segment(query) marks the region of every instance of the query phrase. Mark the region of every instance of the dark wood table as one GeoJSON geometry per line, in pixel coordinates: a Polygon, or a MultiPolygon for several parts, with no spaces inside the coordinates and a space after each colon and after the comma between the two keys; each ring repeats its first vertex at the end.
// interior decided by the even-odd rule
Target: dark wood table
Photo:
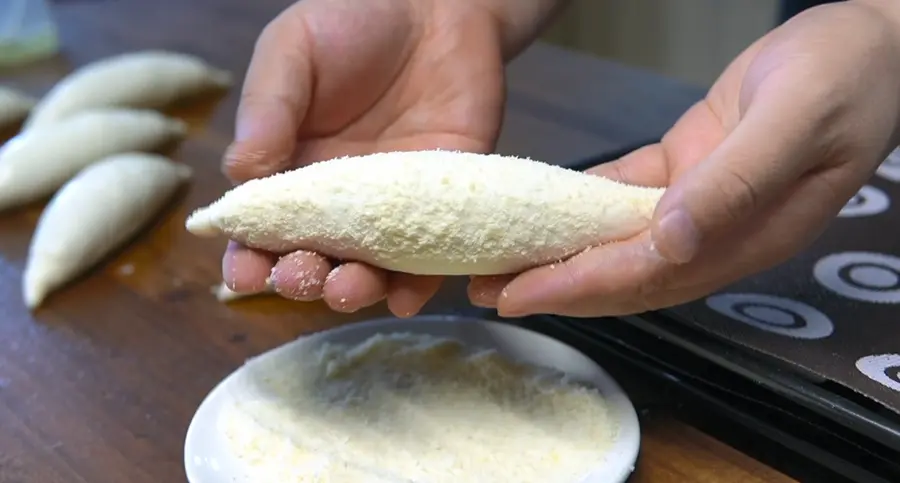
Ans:
{"type": "MultiPolygon", "coordinates": [[[[229,186],[219,171],[219,159],[229,140],[239,91],[236,86],[225,99],[177,112],[193,122],[192,134],[174,156],[196,168],[193,186],[159,222],[101,267],[48,300],[45,307],[30,315],[21,302],[20,280],[28,243],[41,208],[34,207],[0,217],[0,483],[166,483],[186,480],[182,464],[183,439],[192,414],[208,391],[243,360],[305,333],[386,314],[382,306],[351,315],[332,314],[320,303],[301,304],[263,297],[228,305],[218,304],[209,291],[220,279],[220,255],[224,242],[199,239],[184,232],[183,221],[190,210],[213,200],[229,186]]],[[[510,66],[510,102],[500,150],[564,164],[610,152],[660,135],[700,93],[651,75],[539,44],[510,66]]],[[[65,50],[59,58],[0,73],[0,81],[39,95],[74,67],[114,53],[143,48],[166,48],[198,54],[243,78],[256,35],[288,0],[118,0],[114,1],[59,1],[55,6],[65,50]]],[[[663,412],[643,419],[643,449],[634,482],[785,482],[793,480],[663,412]]],[[[426,308],[430,313],[465,310],[462,284],[452,283],[426,308]]]]}

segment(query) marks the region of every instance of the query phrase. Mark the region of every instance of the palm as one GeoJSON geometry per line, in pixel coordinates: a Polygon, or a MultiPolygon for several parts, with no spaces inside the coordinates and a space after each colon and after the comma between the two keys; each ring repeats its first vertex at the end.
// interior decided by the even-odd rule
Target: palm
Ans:
{"type": "MultiPolygon", "coordinates": [[[[341,13],[341,22],[317,21],[314,12],[305,12],[308,39],[312,39],[315,85],[305,119],[298,132],[298,147],[294,155],[294,165],[301,165],[338,156],[388,151],[441,148],[477,151],[491,151],[499,127],[503,96],[502,61],[499,51],[489,49],[491,31],[475,23],[461,29],[454,21],[466,22],[464,10],[420,12],[441,18],[428,32],[422,32],[421,23],[411,21],[403,28],[397,28],[396,22],[378,22],[377,15],[398,16],[393,10],[409,8],[406,2],[352,2],[352,6],[341,13]],[[357,33],[345,27],[358,23],[368,29],[365,44],[354,40],[357,33]]],[[[333,3],[326,8],[337,9],[333,3]]]]}
{"type": "Polygon", "coordinates": [[[706,97],[689,109],[664,136],[660,142],[629,154],[617,162],[595,167],[588,172],[618,179],[631,184],[663,187],[671,185],[712,153],[739,123],[751,86],[743,84],[749,69],[753,68],[760,46],[759,42],[749,48],[734,61],[719,78],[706,97]]]}

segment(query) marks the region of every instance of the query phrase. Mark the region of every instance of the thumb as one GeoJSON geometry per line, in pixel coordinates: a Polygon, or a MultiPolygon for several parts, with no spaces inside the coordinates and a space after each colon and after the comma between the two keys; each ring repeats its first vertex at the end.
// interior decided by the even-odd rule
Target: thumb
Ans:
{"type": "Polygon", "coordinates": [[[263,31],[257,41],[244,83],[236,119],[235,138],[225,155],[223,162],[223,172],[235,183],[273,174],[287,167],[296,147],[298,130],[309,106],[311,94],[310,90],[312,74],[311,55],[303,38],[305,32],[295,19],[289,8],[273,20],[263,31]]]}
{"type": "Polygon", "coordinates": [[[656,208],[651,226],[652,244],[662,257],[673,263],[688,263],[695,257],[704,238],[726,230],[742,222],[777,198],[810,168],[809,139],[813,139],[813,126],[796,121],[797,117],[784,115],[786,103],[775,107],[773,102],[754,102],[736,126],[706,158],[686,172],[670,185],[656,208]]]}

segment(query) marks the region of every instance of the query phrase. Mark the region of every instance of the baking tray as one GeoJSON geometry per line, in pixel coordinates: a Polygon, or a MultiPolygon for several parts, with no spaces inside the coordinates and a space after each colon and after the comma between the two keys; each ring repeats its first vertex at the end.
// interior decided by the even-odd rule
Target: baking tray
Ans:
{"type": "MultiPolygon", "coordinates": [[[[797,397],[794,393],[803,393],[807,388],[790,391],[780,385],[807,384],[802,377],[787,373],[756,358],[732,357],[736,352],[700,334],[686,339],[656,330],[646,330],[647,323],[636,319],[576,319],[553,316],[536,316],[514,322],[557,338],[593,357],[621,382],[641,414],[663,411],[671,413],[745,453],[802,482],[826,482],[887,483],[900,481],[900,463],[896,457],[897,452],[882,442],[875,431],[874,438],[867,436],[876,425],[864,412],[854,413],[861,427],[870,428],[864,431],[856,431],[837,421],[836,413],[822,413],[809,407],[809,397],[797,397]],[[713,362],[724,357],[730,364],[713,362]],[[750,364],[735,371],[735,365],[750,364]]],[[[841,399],[825,392],[820,400],[837,402],[841,399]]]]}

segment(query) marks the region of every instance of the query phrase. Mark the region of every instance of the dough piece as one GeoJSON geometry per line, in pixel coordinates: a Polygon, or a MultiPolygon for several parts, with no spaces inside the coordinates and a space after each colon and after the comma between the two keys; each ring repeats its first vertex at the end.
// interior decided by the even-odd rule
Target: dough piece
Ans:
{"type": "Polygon", "coordinates": [[[31,97],[10,88],[0,86],[0,129],[6,128],[25,119],[37,101],[31,97]]]}
{"type": "Polygon", "coordinates": [[[145,153],[122,153],[107,158],[85,169],[63,186],[53,197],[39,219],[29,250],[23,282],[24,301],[29,309],[37,308],[49,294],[81,275],[127,241],[156,216],[182,183],[189,179],[192,170],[187,166],[175,163],[162,156],[145,153]]]}
{"type": "Polygon", "coordinates": [[[75,113],[89,108],[118,106],[155,109],[208,90],[229,87],[233,79],[229,72],[213,67],[198,57],[186,54],[152,50],[115,55],[81,67],[62,80],[41,99],[22,129],[32,129],[58,121],[75,113]]]}
{"type": "Polygon", "coordinates": [[[282,253],[303,249],[346,260],[357,260],[390,270],[423,275],[491,275],[517,272],[530,267],[560,260],[597,244],[629,238],[646,228],[664,189],[632,186],[540,162],[520,158],[445,151],[384,153],[335,159],[238,185],[210,206],[195,211],[186,222],[187,230],[201,237],[222,234],[249,247],[282,253]]]}
{"type": "Polygon", "coordinates": [[[219,302],[225,303],[229,303],[233,301],[259,295],[269,294],[273,293],[271,289],[267,289],[260,292],[252,293],[237,293],[228,288],[226,284],[223,282],[212,288],[212,292],[216,297],[219,302]]]}
{"type": "Polygon", "coordinates": [[[58,123],[21,133],[0,148],[0,211],[16,207],[46,198],[85,167],[103,158],[117,153],[133,151],[149,151],[183,138],[187,129],[183,121],[167,117],[155,111],[104,108],[82,112],[58,123]]]}

